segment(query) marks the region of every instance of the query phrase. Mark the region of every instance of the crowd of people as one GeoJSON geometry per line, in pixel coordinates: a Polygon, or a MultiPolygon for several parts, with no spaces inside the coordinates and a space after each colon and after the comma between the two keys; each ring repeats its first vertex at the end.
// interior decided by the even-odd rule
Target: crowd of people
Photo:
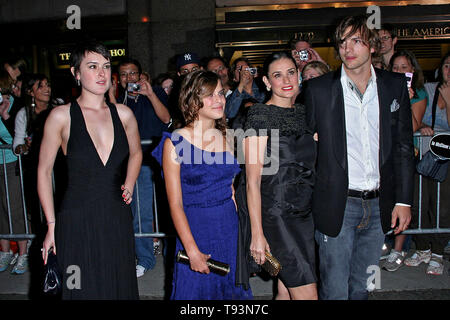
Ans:
{"type": "MultiPolygon", "coordinates": [[[[81,94],[66,104],[53,100],[48,76],[27,73],[24,60],[7,60],[0,67],[0,143],[12,145],[0,162],[5,161],[9,193],[9,205],[3,183],[0,188],[2,198],[0,234],[9,234],[9,210],[15,234],[24,234],[25,218],[30,219],[33,233],[43,233],[42,258],[46,264],[49,251],[56,254],[61,271],[75,264],[84,272],[81,289],[63,286],[62,299],[138,299],[137,279],[155,267],[154,244],[159,240],[148,237],[133,237],[137,233],[151,234],[154,229],[153,208],[155,191],[166,204],[177,236],[173,248],[165,238],[164,255],[173,276],[170,299],[253,299],[249,279],[273,256],[280,262],[275,299],[285,300],[314,299],[367,299],[371,286],[366,269],[384,259],[383,268],[394,273],[404,264],[411,267],[427,262],[427,274],[442,275],[444,249],[450,239],[450,234],[418,234],[413,237],[402,234],[406,229],[418,227],[418,207],[421,200],[421,228],[436,228],[436,181],[422,177],[422,199],[418,199],[419,178],[415,170],[419,147],[426,139],[413,138],[414,131],[429,137],[437,132],[450,130],[450,52],[444,56],[439,66],[437,79],[426,79],[412,51],[394,49],[398,41],[391,26],[383,26],[381,30],[369,29],[366,16],[351,16],[340,21],[334,36],[335,48],[343,65],[334,71],[306,39],[292,39],[289,51],[274,52],[267,57],[261,69],[242,56],[230,64],[220,56],[200,58],[194,51],[178,54],[175,72],[163,73],[152,79],[136,59],[123,59],[113,71],[109,51],[101,43],[81,43],[72,51],[70,69],[81,94]],[[65,181],[55,186],[65,191],[59,198],[53,191],[52,173],[59,160],[64,162],[65,181]],[[27,216],[24,218],[17,161],[19,154],[22,159],[27,216]],[[209,263],[210,258],[230,265],[227,275],[215,274],[209,263]],[[176,255],[184,250],[188,257],[189,264],[175,263],[176,255]],[[244,136],[230,138],[229,128],[244,130],[244,136]],[[412,256],[406,257],[413,240],[416,248],[412,256]],[[40,205],[46,220],[40,220],[40,205]],[[402,74],[412,74],[410,81],[402,74]],[[117,82],[111,75],[117,71],[117,82]]],[[[9,239],[0,239],[0,273],[13,264],[12,273],[22,274],[28,270],[29,240],[18,239],[18,253],[12,252],[9,239]]],[[[448,197],[440,197],[440,227],[450,227],[450,205],[448,197]]],[[[441,195],[450,193],[450,178],[440,184],[441,195]]],[[[69,275],[62,271],[64,284],[69,275]]]]}

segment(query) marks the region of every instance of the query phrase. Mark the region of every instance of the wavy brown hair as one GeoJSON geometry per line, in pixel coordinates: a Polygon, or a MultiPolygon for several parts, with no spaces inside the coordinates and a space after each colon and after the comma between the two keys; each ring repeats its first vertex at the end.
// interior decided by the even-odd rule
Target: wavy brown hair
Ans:
{"type": "MultiPolygon", "coordinates": [[[[182,82],[179,98],[179,106],[187,127],[188,126],[192,125],[194,121],[198,119],[199,110],[203,107],[203,98],[213,93],[220,80],[216,74],[210,71],[199,70],[190,73],[186,75],[182,82]]],[[[221,131],[224,136],[227,127],[225,115],[220,119],[215,120],[215,128],[221,131]]]]}

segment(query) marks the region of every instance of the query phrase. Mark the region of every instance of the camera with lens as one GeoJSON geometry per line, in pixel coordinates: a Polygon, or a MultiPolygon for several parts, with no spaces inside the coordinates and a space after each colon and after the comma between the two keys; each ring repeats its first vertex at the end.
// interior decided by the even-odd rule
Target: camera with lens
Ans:
{"type": "Polygon", "coordinates": [[[309,58],[309,54],[307,50],[301,50],[303,51],[298,51],[299,59],[302,61],[307,61],[309,58]]]}
{"type": "Polygon", "coordinates": [[[257,73],[257,68],[252,68],[254,67],[250,68],[252,67],[248,67],[244,70],[248,70],[252,76],[255,76],[257,73]]]}
{"type": "Polygon", "coordinates": [[[140,84],[136,83],[128,83],[127,87],[127,91],[130,92],[136,92],[140,91],[141,87],[140,84]]]}

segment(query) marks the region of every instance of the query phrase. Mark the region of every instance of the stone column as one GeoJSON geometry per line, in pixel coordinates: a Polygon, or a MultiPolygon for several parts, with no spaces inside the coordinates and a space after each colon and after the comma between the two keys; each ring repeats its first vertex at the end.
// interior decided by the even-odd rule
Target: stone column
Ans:
{"type": "Polygon", "coordinates": [[[153,61],[151,73],[154,77],[161,73],[171,70],[175,71],[175,56],[186,51],[196,52],[200,58],[211,55],[214,51],[215,39],[215,0],[169,0],[165,1],[157,0],[151,0],[151,10],[150,21],[152,36],[152,53],[153,61]]]}
{"type": "Polygon", "coordinates": [[[151,27],[149,22],[144,22],[142,19],[150,16],[150,1],[146,0],[127,0],[128,31],[128,51],[127,56],[131,58],[136,59],[141,63],[142,70],[148,72],[151,70],[153,57],[151,47],[152,49],[152,44],[151,27]]]}

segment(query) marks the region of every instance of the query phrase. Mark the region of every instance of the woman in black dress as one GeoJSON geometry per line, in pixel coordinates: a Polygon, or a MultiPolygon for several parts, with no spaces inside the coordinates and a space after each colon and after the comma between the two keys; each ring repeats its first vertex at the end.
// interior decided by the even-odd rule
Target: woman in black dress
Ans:
{"type": "Polygon", "coordinates": [[[314,230],[311,206],[316,148],[312,133],[306,126],[304,105],[292,103],[298,93],[298,75],[295,62],[289,53],[278,52],[269,56],[265,62],[263,80],[268,91],[272,92],[270,99],[264,104],[256,104],[249,109],[245,129],[244,151],[246,170],[246,179],[247,203],[251,228],[250,254],[258,265],[265,262],[265,251],[269,251],[283,265],[279,275],[277,299],[317,299],[314,247],[314,230]]]}
{"type": "Polygon", "coordinates": [[[132,111],[126,106],[106,103],[104,96],[111,84],[111,68],[109,51],[103,46],[95,43],[78,46],[71,54],[71,71],[81,88],[81,96],[71,103],[53,109],[47,119],[41,146],[38,170],[38,193],[47,220],[48,230],[43,245],[43,259],[46,264],[48,251],[52,250],[56,254],[63,277],[63,299],[138,299],[138,292],[134,256],[134,237],[130,204],[135,183],[141,166],[142,154],[137,123],[132,111]],[[67,162],[68,186],[61,206],[55,217],[51,174],[57,152],[61,146],[67,162]],[[67,283],[68,276],[71,281],[67,283]]]}

